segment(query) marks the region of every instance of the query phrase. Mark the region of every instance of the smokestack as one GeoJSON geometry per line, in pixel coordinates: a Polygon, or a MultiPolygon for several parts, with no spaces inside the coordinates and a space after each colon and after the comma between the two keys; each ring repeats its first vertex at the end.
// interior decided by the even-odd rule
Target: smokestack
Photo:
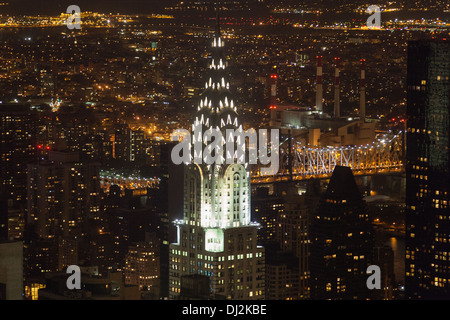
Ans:
{"type": "Polygon", "coordinates": [[[277,96],[277,74],[271,74],[270,79],[270,109],[276,109],[277,99],[276,100],[277,96]]]}
{"type": "Polygon", "coordinates": [[[317,56],[317,64],[316,85],[316,110],[320,112],[323,112],[323,95],[322,74],[322,56],[317,56]]]}
{"type": "Polygon", "coordinates": [[[334,116],[335,118],[339,118],[340,116],[340,90],[339,67],[339,58],[335,57],[337,58],[334,58],[335,62],[335,82],[334,87],[335,85],[334,105],[334,116]]]}
{"type": "Polygon", "coordinates": [[[366,112],[365,93],[365,59],[361,59],[361,68],[360,87],[360,102],[359,115],[361,120],[365,121],[366,116],[366,112]]]}

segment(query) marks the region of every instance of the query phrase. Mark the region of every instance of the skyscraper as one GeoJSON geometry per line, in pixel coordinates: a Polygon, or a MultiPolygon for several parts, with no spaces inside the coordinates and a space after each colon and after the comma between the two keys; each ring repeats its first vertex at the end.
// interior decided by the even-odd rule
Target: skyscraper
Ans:
{"type": "Polygon", "coordinates": [[[29,105],[13,104],[2,104],[0,107],[0,187],[5,193],[6,198],[16,201],[23,201],[26,199],[27,187],[27,163],[34,160],[36,154],[35,135],[37,128],[37,112],[32,110],[29,105]]]}
{"type": "Polygon", "coordinates": [[[406,194],[406,258],[405,291],[406,297],[411,299],[430,298],[450,298],[450,256],[449,165],[449,151],[450,69],[450,41],[433,40],[431,41],[413,41],[408,44],[407,83],[407,107],[406,194]]]}
{"type": "MultiPolygon", "coordinates": [[[[170,275],[169,280],[170,290],[169,295],[173,300],[181,293],[181,276],[197,274],[210,277],[211,294],[222,296],[228,299],[264,299],[265,294],[264,287],[265,277],[264,248],[257,245],[257,233],[258,225],[250,221],[250,180],[248,164],[205,164],[193,163],[186,166],[185,172],[183,220],[177,222],[178,230],[177,242],[170,245],[170,275]]],[[[218,128],[226,138],[226,129],[243,130],[237,113],[235,104],[229,90],[229,84],[226,73],[227,63],[217,16],[217,26],[212,42],[212,55],[209,63],[204,92],[201,96],[193,127],[194,132],[200,128],[202,133],[211,128],[218,128]]],[[[203,137],[194,136],[193,147],[199,142],[203,147],[203,137]]]]}
{"type": "Polygon", "coordinates": [[[98,215],[100,208],[100,192],[99,165],[96,163],[80,161],[78,152],[50,150],[48,154],[48,159],[28,164],[27,223],[27,237],[24,249],[26,272],[25,276],[28,281],[33,276],[42,274],[42,272],[61,271],[69,265],[78,264],[79,244],[85,237],[89,229],[88,222],[98,215]]]}
{"type": "Polygon", "coordinates": [[[135,285],[139,286],[140,290],[145,289],[149,289],[153,286],[159,286],[160,261],[159,252],[159,240],[155,234],[152,234],[149,241],[141,242],[137,242],[130,245],[125,259],[124,274],[124,280],[126,285],[135,285]]]}
{"type": "Polygon", "coordinates": [[[28,164],[28,224],[35,224],[35,232],[41,238],[51,238],[57,236],[82,235],[85,221],[98,215],[100,194],[99,167],[98,163],[81,162],[77,152],[50,151],[49,160],[28,164]]]}
{"type": "Polygon", "coordinates": [[[311,276],[311,299],[366,299],[371,297],[371,291],[366,287],[367,273],[367,268],[371,263],[373,252],[373,229],[367,211],[366,205],[358,189],[350,167],[336,166],[334,170],[327,189],[321,198],[316,215],[312,221],[310,231],[311,239],[309,264],[311,276]]]}
{"type": "Polygon", "coordinates": [[[282,299],[293,300],[309,298],[309,288],[308,247],[309,243],[307,222],[308,218],[308,212],[305,195],[299,194],[299,188],[295,183],[289,182],[275,184],[273,194],[269,194],[268,188],[258,188],[256,193],[252,194],[252,204],[253,218],[262,225],[258,231],[259,243],[265,247],[266,259],[266,299],[282,299]]]}

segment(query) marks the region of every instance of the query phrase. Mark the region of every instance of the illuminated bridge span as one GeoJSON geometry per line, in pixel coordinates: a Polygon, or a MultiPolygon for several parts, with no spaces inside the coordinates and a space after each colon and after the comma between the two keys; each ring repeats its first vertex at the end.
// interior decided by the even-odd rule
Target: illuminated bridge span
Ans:
{"type": "Polygon", "coordinates": [[[136,175],[130,175],[126,176],[119,173],[114,172],[110,171],[100,171],[100,177],[101,187],[106,190],[110,190],[109,189],[111,185],[116,185],[120,186],[122,190],[127,189],[138,189],[145,188],[149,187],[150,188],[154,187],[158,185],[160,181],[158,178],[146,178],[140,177],[136,175]]]}
{"type": "Polygon", "coordinates": [[[251,180],[253,184],[275,182],[293,180],[300,180],[316,178],[330,178],[336,165],[347,166],[353,170],[354,175],[368,175],[384,173],[401,172],[403,168],[404,147],[402,131],[390,139],[376,141],[372,144],[360,146],[324,147],[320,148],[306,147],[292,139],[290,145],[287,139],[280,144],[280,164],[278,174],[269,176],[261,176],[259,166],[255,166],[251,173],[251,180]]]}

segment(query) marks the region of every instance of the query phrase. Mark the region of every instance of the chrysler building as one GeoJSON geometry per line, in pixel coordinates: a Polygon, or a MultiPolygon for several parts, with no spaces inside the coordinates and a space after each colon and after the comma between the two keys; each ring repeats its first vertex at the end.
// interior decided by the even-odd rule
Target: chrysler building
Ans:
{"type": "Polygon", "coordinates": [[[244,300],[265,299],[265,265],[264,248],[257,245],[257,230],[259,225],[251,221],[250,198],[251,194],[249,168],[248,162],[236,159],[242,155],[236,148],[245,148],[245,139],[237,135],[226,137],[227,129],[232,129],[236,132],[242,132],[243,128],[237,112],[238,108],[230,92],[227,77],[227,62],[225,52],[225,41],[221,38],[218,13],[216,19],[216,28],[211,44],[211,52],[204,84],[204,91],[200,97],[192,126],[192,132],[202,132],[198,135],[192,134],[191,155],[192,163],[185,165],[183,219],[175,222],[177,226],[177,242],[170,245],[170,253],[169,298],[176,299],[180,294],[182,276],[201,275],[209,277],[211,294],[222,296],[227,299],[239,299],[244,300]],[[195,159],[202,159],[202,155],[197,153],[196,145],[207,146],[203,133],[213,129],[220,130],[222,137],[221,147],[225,145],[228,139],[233,139],[236,152],[232,155],[233,163],[225,162],[223,157],[211,165],[195,159]]]}

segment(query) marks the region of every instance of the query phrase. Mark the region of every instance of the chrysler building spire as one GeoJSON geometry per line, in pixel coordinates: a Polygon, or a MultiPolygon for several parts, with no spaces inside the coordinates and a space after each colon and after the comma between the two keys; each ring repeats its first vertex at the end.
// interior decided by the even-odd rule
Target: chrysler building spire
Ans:
{"type": "Polygon", "coordinates": [[[225,50],[225,44],[222,38],[220,28],[220,21],[218,5],[216,5],[216,23],[215,32],[211,44],[211,54],[209,59],[205,81],[205,90],[201,96],[197,111],[201,111],[203,108],[207,108],[212,114],[219,114],[228,109],[234,111],[236,111],[235,103],[231,96],[229,89],[230,84],[229,83],[227,73],[227,67],[228,65],[225,50]]]}
{"type": "Polygon", "coordinates": [[[217,0],[216,5],[216,9],[215,7],[216,15],[216,28],[215,33],[216,37],[220,37],[220,15],[219,4],[217,0]]]}
{"type": "MultiPolygon", "coordinates": [[[[203,148],[207,145],[202,133],[210,130],[220,130],[223,138],[221,142],[222,150],[229,139],[235,139],[227,135],[227,129],[240,132],[244,132],[239,118],[234,100],[230,91],[227,70],[227,59],[225,51],[225,42],[222,40],[219,23],[218,9],[216,15],[216,30],[211,43],[211,54],[209,59],[205,82],[205,89],[200,96],[197,109],[192,126],[193,140],[192,156],[197,166],[190,166],[190,172],[201,170],[202,181],[210,180],[205,185],[206,194],[203,198],[205,205],[199,218],[201,225],[211,227],[225,227],[245,225],[250,224],[250,212],[249,203],[250,185],[248,164],[225,164],[225,157],[235,157],[235,155],[223,154],[221,160],[212,165],[205,165],[200,155],[196,153],[196,145],[201,144],[203,148]],[[231,210],[227,208],[231,202],[225,200],[229,193],[230,184],[223,182],[226,176],[232,173],[239,173],[239,178],[242,183],[242,194],[235,192],[233,201],[242,201],[245,205],[240,206],[239,212],[234,212],[233,219],[230,214],[223,213],[231,210]],[[228,190],[222,190],[225,186],[228,190]]],[[[233,141],[236,148],[245,149],[245,141],[233,141]]]]}
{"type": "Polygon", "coordinates": [[[227,72],[227,59],[225,51],[225,42],[221,36],[218,7],[216,7],[216,26],[214,35],[211,40],[211,54],[208,62],[203,93],[200,95],[192,126],[192,140],[189,144],[193,161],[186,165],[184,175],[184,196],[183,219],[175,222],[178,229],[177,242],[170,245],[170,298],[176,298],[180,293],[182,276],[197,275],[209,276],[211,283],[211,292],[232,299],[264,299],[264,248],[257,244],[257,234],[258,224],[251,222],[250,197],[251,192],[248,161],[236,161],[239,154],[242,159],[243,153],[238,153],[236,149],[245,150],[245,139],[242,125],[238,116],[236,104],[231,93],[227,72]],[[205,137],[207,132],[221,132],[218,142],[228,154],[217,154],[221,161],[216,161],[211,164],[205,163],[203,149],[208,148],[205,137]],[[252,269],[252,277],[241,277],[245,270],[252,269]],[[236,152],[229,152],[227,143],[234,145],[236,152]],[[234,272],[230,271],[235,261],[239,261],[234,272]],[[224,157],[232,159],[231,163],[223,161],[224,157]]]}

